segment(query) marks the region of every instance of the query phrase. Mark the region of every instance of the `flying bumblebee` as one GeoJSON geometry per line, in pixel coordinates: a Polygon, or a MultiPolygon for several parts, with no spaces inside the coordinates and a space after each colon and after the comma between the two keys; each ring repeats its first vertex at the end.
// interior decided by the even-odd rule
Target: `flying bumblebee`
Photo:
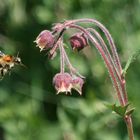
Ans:
{"type": "Polygon", "coordinates": [[[18,54],[16,57],[11,55],[7,55],[3,53],[0,51],[0,79],[2,79],[6,74],[10,72],[12,68],[16,65],[23,65],[24,66],[21,61],[21,60],[18,56],[18,54]]]}

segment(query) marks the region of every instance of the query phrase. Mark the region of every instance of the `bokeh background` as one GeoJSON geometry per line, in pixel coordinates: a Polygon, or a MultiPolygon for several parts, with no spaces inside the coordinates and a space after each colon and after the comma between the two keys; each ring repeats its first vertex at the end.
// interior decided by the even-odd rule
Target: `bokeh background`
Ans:
{"type": "MultiPolygon", "coordinates": [[[[63,94],[57,95],[52,83],[53,76],[59,72],[59,53],[54,60],[49,60],[45,53],[40,53],[33,42],[38,34],[45,29],[51,29],[53,23],[61,22],[67,19],[85,18],[94,18],[100,21],[108,28],[114,39],[123,67],[125,65],[130,55],[140,47],[140,0],[0,0],[0,50],[7,54],[17,55],[18,51],[23,63],[28,67],[25,68],[18,66],[12,70],[11,76],[7,75],[0,83],[0,140],[128,140],[126,127],[122,119],[111,111],[103,104],[107,102],[112,103],[117,103],[117,98],[104,65],[96,50],[92,47],[92,51],[87,50],[78,54],[71,51],[71,48],[67,50],[71,61],[76,68],[87,78],[83,90],[83,95],[79,96],[77,92],[73,91],[71,96],[67,96],[63,94]]],[[[140,140],[140,57],[138,57],[128,70],[126,78],[128,94],[131,103],[136,109],[133,115],[135,138],[135,140],[140,140]]],[[[65,43],[69,46],[68,42],[65,43]]]]}

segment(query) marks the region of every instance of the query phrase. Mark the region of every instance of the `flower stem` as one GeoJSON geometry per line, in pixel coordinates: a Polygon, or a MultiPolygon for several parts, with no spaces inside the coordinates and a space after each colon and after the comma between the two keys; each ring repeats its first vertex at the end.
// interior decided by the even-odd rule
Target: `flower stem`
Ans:
{"type": "Polygon", "coordinates": [[[131,116],[127,116],[126,118],[125,116],[125,120],[127,128],[129,139],[130,140],[134,140],[133,127],[132,119],[131,116]]]}
{"type": "Polygon", "coordinates": [[[109,60],[111,64],[112,65],[115,72],[119,80],[121,81],[121,76],[117,69],[116,70],[115,64],[109,51],[106,44],[100,35],[96,30],[92,28],[88,28],[87,30],[89,30],[89,31],[94,33],[95,37],[97,37],[97,38],[100,42],[101,45],[105,52],[105,53],[109,60]]]}
{"type": "Polygon", "coordinates": [[[60,53],[60,72],[63,74],[65,70],[65,65],[64,58],[65,60],[64,56],[63,49],[63,44],[64,43],[60,42],[60,47],[59,45],[60,53]]]}
{"type": "Polygon", "coordinates": [[[66,61],[67,66],[68,66],[71,73],[73,76],[73,73],[78,75],[79,77],[84,78],[86,78],[80,74],[72,65],[70,61],[64,48],[62,48],[62,52],[64,56],[65,61],[66,61]]]}
{"type": "MultiPolygon", "coordinates": [[[[118,82],[116,78],[117,78],[114,72],[114,70],[110,62],[106,56],[104,51],[100,45],[92,35],[85,29],[80,26],[72,24],[73,25],[68,26],[71,28],[75,28],[80,30],[86,34],[89,39],[95,46],[101,55],[103,59],[104,60],[110,75],[110,76],[112,80],[112,82],[117,92],[118,98],[119,101],[122,106],[124,106],[128,103],[127,94],[125,86],[125,80],[122,76],[121,78],[121,82],[120,80],[118,84],[118,82]]],[[[126,116],[125,119],[126,124],[128,132],[129,138],[129,140],[134,140],[133,127],[131,116],[126,116]]]]}
{"type": "Polygon", "coordinates": [[[121,90],[118,82],[116,78],[117,78],[114,72],[114,70],[111,64],[110,63],[110,62],[107,58],[104,51],[100,45],[90,33],[85,29],[80,26],[76,25],[72,25],[68,26],[71,28],[75,28],[80,30],[86,34],[89,39],[95,46],[101,55],[105,63],[107,68],[112,81],[114,87],[115,87],[118,97],[120,103],[123,107],[125,104],[125,102],[123,97],[122,90],[121,90]]]}

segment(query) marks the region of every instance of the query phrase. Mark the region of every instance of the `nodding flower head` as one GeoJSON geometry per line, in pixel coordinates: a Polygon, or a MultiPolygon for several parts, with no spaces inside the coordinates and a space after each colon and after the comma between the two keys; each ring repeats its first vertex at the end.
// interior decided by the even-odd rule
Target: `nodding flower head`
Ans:
{"type": "Polygon", "coordinates": [[[78,77],[74,77],[72,81],[72,85],[73,89],[75,89],[81,96],[82,94],[82,89],[84,82],[84,80],[82,78],[78,77]]]}
{"type": "Polygon", "coordinates": [[[53,83],[55,87],[56,91],[57,89],[57,94],[59,94],[61,92],[66,92],[66,94],[69,92],[71,92],[72,84],[72,78],[70,74],[68,73],[59,73],[55,75],[53,79],[53,83]]]}
{"type": "Polygon", "coordinates": [[[41,50],[52,48],[52,47],[54,43],[54,37],[51,32],[47,30],[43,30],[37,37],[35,41],[34,42],[38,45],[36,46],[40,48],[40,51],[43,51],[41,50]]]}
{"type": "Polygon", "coordinates": [[[81,50],[88,45],[87,39],[86,38],[84,34],[85,33],[77,33],[73,35],[70,39],[70,43],[73,50],[81,51],[79,50],[81,50]]]}

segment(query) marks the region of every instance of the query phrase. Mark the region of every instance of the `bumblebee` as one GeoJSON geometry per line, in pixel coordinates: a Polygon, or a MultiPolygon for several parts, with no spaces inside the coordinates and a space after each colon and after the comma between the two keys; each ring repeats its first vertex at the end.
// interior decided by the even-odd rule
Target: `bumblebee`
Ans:
{"type": "Polygon", "coordinates": [[[23,65],[21,62],[21,60],[18,56],[18,54],[16,57],[11,55],[7,55],[3,53],[0,51],[0,79],[2,79],[6,74],[10,72],[12,68],[16,65],[23,65]]]}

